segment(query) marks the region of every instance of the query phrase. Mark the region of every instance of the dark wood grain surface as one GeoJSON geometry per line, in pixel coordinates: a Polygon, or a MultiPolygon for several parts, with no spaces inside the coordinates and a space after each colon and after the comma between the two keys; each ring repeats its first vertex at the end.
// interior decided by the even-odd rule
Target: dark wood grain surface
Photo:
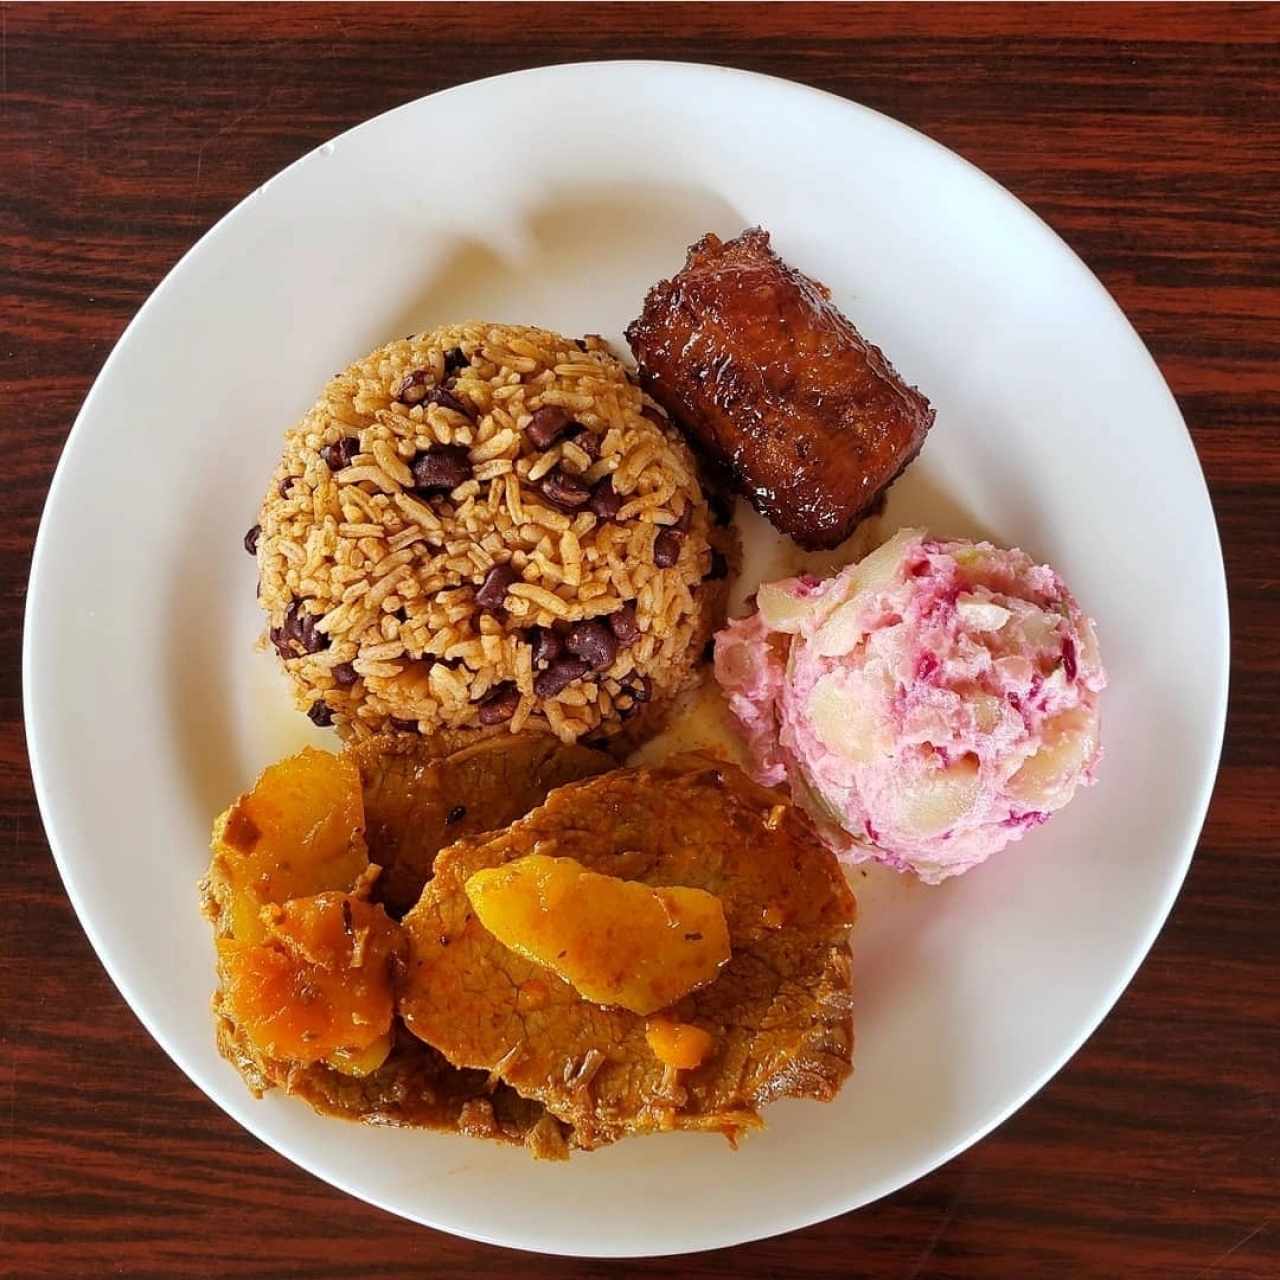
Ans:
{"type": "MultiPolygon", "coordinates": [[[[1107,1277],[1207,1280],[1280,1276],[1280,774],[1274,756],[1280,695],[1280,8],[1254,5],[1111,6],[467,6],[7,6],[0,9],[0,415],[0,852],[0,1275],[78,1277],[616,1276],[1107,1277]],[[1099,1032],[1041,1095],[974,1149],[882,1203],[787,1238],[688,1259],[627,1264],[564,1263],[469,1244],[401,1222],[331,1190],[260,1145],[206,1100],[148,1037],[106,978],[69,907],[45,843],[26,768],[18,661],[28,561],[50,475],[78,407],[124,325],[171,265],[227,208],[290,161],[349,125],[426,93],[511,68],[619,55],[718,62],[794,78],[873,106],[923,130],[994,175],[1060,231],[1115,295],[1153,351],[1189,422],[1216,505],[1230,580],[1234,636],[1230,720],[1218,789],[1188,883],[1148,962],[1099,1032]]],[[[145,823],[146,796],[121,811],[145,823]]]]}

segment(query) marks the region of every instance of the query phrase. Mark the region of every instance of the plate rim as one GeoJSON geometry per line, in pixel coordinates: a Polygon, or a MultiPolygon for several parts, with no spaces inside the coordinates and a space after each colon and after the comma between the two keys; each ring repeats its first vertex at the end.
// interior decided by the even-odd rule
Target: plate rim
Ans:
{"type": "Polygon", "coordinates": [[[1177,400],[1144,340],[1105,285],[1072,247],[1024,201],[964,156],[912,126],[852,99],[785,77],[713,63],[667,59],[608,59],[544,64],[472,80],[411,99],[363,121],[313,147],[256,186],[205,230],[157,282],[120,334],[98,372],[65,439],[48,487],[31,556],[23,618],[21,677],[24,728],[34,792],[49,849],[78,921],[113,985],[150,1036],[207,1100],[267,1147],[321,1181],[376,1208],[434,1230],[487,1245],[553,1256],[592,1258],[669,1257],[758,1242],[803,1229],[870,1205],[939,1169],[992,1132],[1040,1092],[1066,1066],[1114,1009],[1163,929],[1182,888],[1198,846],[1221,764],[1230,684],[1230,613],[1221,535],[1206,476],[1177,400]],[[1193,802],[1188,808],[1187,833],[1177,862],[1169,867],[1165,897],[1096,1010],[1052,1064],[1002,1108],[939,1156],[933,1154],[854,1197],[798,1214],[785,1223],[675,1249],[609,1251],[561,1242],[553,1252],[545,1245],[460,1228],[434,1219],[427,1213],[394,1206],[350,1184],[340,1173],[323,1170],[225,1107],[200,1069],[189,1066],[159,1025],[141,1009],[105,948],[60,847],[56,803],[43,749],[55,732],[42,720],[34,699],[38,602],[46,591],[49,512],[66,480],[68,458],[86,429],[98,393],[143,315],[175,282],[194,256],[211,248],[242,209],[273,183],[322,152],[399,113],[412,111],[428,100],[490,90],[500,82],[586,73],[596,74],[619,68],[681,74],[697,78],[712,73],[834,103],[856,116],[871,117],[926,144],[940,159],[959,163],[1003,201],[1010,202],[1081,269],[1104,304],[1119,316],[1182,428],[1181,447],[1189,452],[1208,514],[1217,573],[1214,613],[1220,627],[1222,667],[1207,674],[1213,681],[1212,733],[1217,738],[1193,802]]]}

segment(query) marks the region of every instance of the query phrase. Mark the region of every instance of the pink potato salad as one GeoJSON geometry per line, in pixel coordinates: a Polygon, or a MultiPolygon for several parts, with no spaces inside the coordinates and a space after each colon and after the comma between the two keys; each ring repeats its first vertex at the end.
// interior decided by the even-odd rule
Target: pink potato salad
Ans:
{"type": "Polygon", "coordinates": [[[873,858],[934,884],[975,866],[1048,819],[1094,778],[1100,757],[1099,696],[1107,682],[1093,625],[1054,570],[1019,551],[981,542],[938,540],[919,529],[903,529],[877,550],[824,581],[804,576],[765,584],[757,592],[755,612],[724,627],[715,640],[715,673],[751,751],[756,779],[767,785],[789,784],[796,802],[811,814],[828,845],[849,862],[873,858]]]}

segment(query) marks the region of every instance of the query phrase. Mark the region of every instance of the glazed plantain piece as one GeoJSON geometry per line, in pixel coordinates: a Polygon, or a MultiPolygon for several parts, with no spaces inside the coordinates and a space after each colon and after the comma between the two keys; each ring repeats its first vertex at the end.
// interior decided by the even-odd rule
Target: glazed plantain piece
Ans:
{"type": "Polygon", "coordinates": [[[865,339],[831,302],[826,287],[790,267],[771,250],[768,232],[756,227],[725,243],[710,233],[690,248],[683,270],[651,288],[640,317],[626,330],[643,386],[685,430],[692,444],[776,527],[806,549],[831,549],[844,541],[921,448],[935,415],[926,398],[901,380],[881,351],[865,339]]]}

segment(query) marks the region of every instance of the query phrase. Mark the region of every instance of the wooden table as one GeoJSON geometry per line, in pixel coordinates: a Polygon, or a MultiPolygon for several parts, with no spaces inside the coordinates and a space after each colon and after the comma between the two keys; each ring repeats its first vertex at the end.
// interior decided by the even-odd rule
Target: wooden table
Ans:
{"type": "MultiPolygon", "coordinates": [[[[1280,9],[1249,5],[976,7],[468,6],[4,7],[0,12],[1,443],[10,478],[0,526],[0,798],[0,1275],[78,1277],[618,1276],[1103,1277],[1198,1280],[1280,1276],[1280,914],[1280,773],[1273,759],[1280,686],[1280,9]],[[267,1150],[208,1102],[151,1041],[105,977],[64,896],[31,794],[21,725],[18,654],[28,559],[50,475],[78,406],[123,327],[170,266],[225,210],[287,163],[354,123],[434,90],[518,67],[620,55],[726,63],[797,79],[875,107],[923,130],[992,174],[1058,229],[1112,291],[1152,349],[1191,426],[1218,513],[1231,586],[1234,638],[1231,716],[1218,790],[1188,883],[1151,956],[1111,1017],[1052,1084],[993,1135],[927,1178],[872,1207],[789,1237],[683,1260],[575,1265],[472,1245],[399,1221],[328,1188],[267,1150]]],[[[146,823],[146,795],[121,810],[146,823]]]]}

